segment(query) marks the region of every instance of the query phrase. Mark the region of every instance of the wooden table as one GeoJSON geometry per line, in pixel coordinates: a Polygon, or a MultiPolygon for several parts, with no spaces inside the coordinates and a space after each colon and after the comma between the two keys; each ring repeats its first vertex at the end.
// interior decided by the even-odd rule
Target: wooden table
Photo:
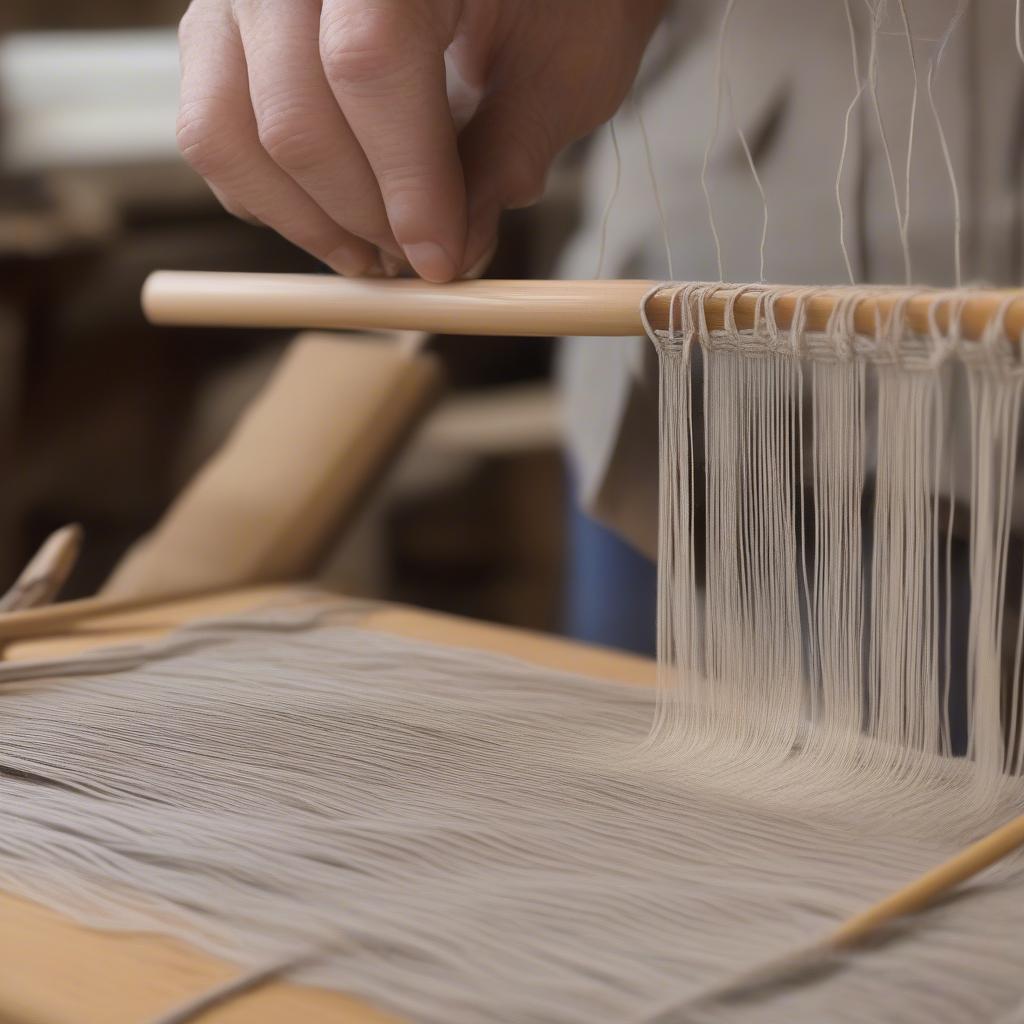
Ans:
{"type": "MultiPolygon", "coordinates": [[[[181,943],[159,937],[129,933],[105,933],[84,928],[44,907],[0,893],[0,1024],[142,1024],[239,973],[238,968],[181,943]]],[[[18,635],[34,634],[31,638],[11,641],[11,631],[0,630],[0,639],[8,640],[3,656],[10,661],[59,656],[90,648],[159,636],[192,619],[253,609],[288,591],[283,588],[263,588],[112,611],[94,610],[70,622],[61,622],[52,609],[18,616],[18,635]]],[[[632,684],[652,685],[655,678],[654,664],[645,659],[524,632],[401,607],[385,606],[366,614],[363,627],[409,637],[513,655],[544,666],[632,684]]],[[[382,1024],[395,1018],[343,994],[276,981],[203,1016],[203,1024],[319,1024],[382,1024]]]]}

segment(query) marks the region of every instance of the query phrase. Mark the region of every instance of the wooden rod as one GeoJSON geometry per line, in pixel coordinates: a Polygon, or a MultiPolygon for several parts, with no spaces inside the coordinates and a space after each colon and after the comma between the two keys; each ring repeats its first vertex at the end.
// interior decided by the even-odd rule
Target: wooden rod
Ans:
{"type": "MultiPolygon", "coordinates": [[[[786,979],[799,977],[809,966],[837,952],[854,948],[873,938],[879,930],[899,919],[926,909],[962,883],[1024,846],[1024,814],[965,849],[942,864],[928,871],[903,888],[849,919],[823,939],[795,948],[712,986],[687,1002],[687,1006],[707,1005],[729,996],[757,991],[767,985],[777,985],[786,979]]],[[[663,1011],[649,1020],[675,1020],[677,1015],[663,1011]]]]}
{"type": "MultiPolygon", "coordinates": [[[[149,277],[143,290],[143,307],[151,322],[172,325],[426,331],[430,333],[556,337],[565,335],[634,337],[643,334],[640,306],[655,282],[635,280],[535,281],[482,280],[436,285],[416,280],[345,279],[327,275],[287,275],[158,271],[149,277]]],[[[854,313],[857,330],[871,336],[903,294],[909,295],[906,318],[912,330],[925,334],[929,329],[928,311],[938,301],[938,324],[945,330],[952,292],[880,289],[861,300],[854,313]]],[[[968,295],[961,314],[962,335],[977,339],[1007,300],[1004,321],[1008,336],[1018,338],[1024,331],[1024,290],[975,290],[968,295]]],[[[807,328],[823,330],[837,302],[850,289],[836,288],[819,291],[807,303],[807,328]]],[[[652,324],[661,330],[668,327],[670,294],[665,290],[652,299],[648,308],[652,324]]],[[[736,304],[736,317],[740,328],[751,328],[757,304],[754,294],[742,294],[736,304]]],[[[710,328],[721,330],[726,302],[724,293],[710,296],[705,303],[710,328]]],[[[781,295],[775,304],[776,320],[782,329],[790,327],[796,304],[794,295],[781,295]]]]}
{"type": "MultiPolygon", "coordinates": [[[[133,612],[162,604],[169,604],[180,598],[155,597],[146,599],[130,599],[118,600],[92,596],[53,604],[37,608],[29,608],[0,614],[0,650],[8,644],[24,640],[60,636],[73,632],[81,627],[88,627],[97,619],[101,619],[105,616],[133,612]]],[[[180,600],[205,596],[198,595],[181,595],[180,600]]]]}
{"type": "Polygon", "coordinates": [[[150,276],[143,290],[143,308],[150,321],[159,324],[371,330],[420,330],[429,333],[528,336],[592,335],[633,336],[643,331],[638,312],[650,281],[466,281],[439,287],[419,280],[348,279],[325,275],[288,275],[159,271],[150,276]]]}
{"type": "Polygon", "coordinates": [[[7,592],[0,596],[0,615],[46,606],[55,600],[76,565],[81,550],[83,539],[83,530],[78,524],[71,524],[57,530],[48,537],[7,592]]]}
{"type": "Polygon", "coordinates": [[[827,943],[832,948],[847,948],[858,944],[892,921],[927,908],[958,885],[1024,846],[1024,815],[1021,815],[975,843],[944,863],[930,870],[905,887],[848,920],[829,936],[827,943]]]}

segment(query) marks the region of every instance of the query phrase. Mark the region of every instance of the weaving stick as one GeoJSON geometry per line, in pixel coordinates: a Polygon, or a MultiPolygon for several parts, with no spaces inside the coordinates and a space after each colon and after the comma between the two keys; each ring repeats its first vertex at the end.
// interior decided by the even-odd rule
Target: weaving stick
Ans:
{"type": "Polygon", "coordinates": [[[827,946],[836,950],[854,947],[895,919],[921,911],[934,903],[960,884],[1024,846],[1024,815],[1020,815],[941,864],[931,869],[906,886],[846,921],[826,939],[827,946]]]}
{"type": "MultiPolygon", "coordinates": [[[[421,330],[429,333],[555,337],[564,335],[636,337],[645,334],[640,312],[646,297],[658,282],[635,280],[533,281],[464,281],[438,286],[417,280],[344,279],[322,275],[286,275],[161,271],[151,274],[143,289],[142,304],[147,317],[155,324],[291,328],[421,330]]],[[[1007,335],[1016,339],[1024,330],[1024,290],[953,291],[879,288],[877,294],[861,288],[854,318],[856,330],[872,337],[898,301],[909,296],[905,311],[907,327],[925,335],[930,330],[929,312],[935,310],[938,328],[947,328],[946,306],[954,299],[961,304],[960,335],[977,339],[1002,308],[1007,335]]],[[[851,290],[838,287],[818,291],[806,301],[806,330],[823,331],[834,308],[851,290]]],[[[646,303],[652,327],[661,331],[669,327],[671,290],[668,286],[646,303]]],[[[728,285],[704,300],[710,330],[722,329],[728,285]]],[[[740,330],[753,327],[758,298],[749,290],[735,302],[735,317],[740,330]]],[[[783,294],[775,302],[775,320],[781,329],[790,327],[797,299],[783,294]]]]}
{"type": "Polygon", "coordinates": [[[6,593],[0,596],[0,614],[46,605],[55,599],[75,567],[82,545],[82,528],[75,523],[61,528],[50,535],[6,593]]]}
{"type": "Polygon", "coordinates": [[[94,616],[132,611],[149,604],[158,604],[160,599],[154,598],[147,601],[131,600],[113,600],[100,597],[86,597],[62,602],[38,608],[20,609],[0,614],[0,646],[27,638],[60,635],[92,620],[94,616]]]}
{"type": "Polygon", "coordinates": [[[1024,845],[1024,815],[1021,815],[922,875],[906,886],[849,919],[824,939],[798,948],[710,986],[687,998],[670,1004],[644,1020],[643,1024],[677,1024],[686,1018],[686,1012],[727,1000],[746,998],[768,986],[773,986],[799,975],[808,968],[835,954],[852,949],[872,938],[880,930],[900,918],[925,910],[956,887],[1024,845]]]}
{"type": "MultiPolygon", "coordinates": [[[[240,610],[261,606],[281,597],[288,589],[276,584],[200,594],[181,594],[170,597],[151,596],[116,599],[104,596],[92,596],[0,614],[0,660],[5,660],[7,646],[35,640],[46,642],[77,638],[86,646],[98,646],[111,636],[118,644],[136,638],[140,630],[149,630],[159,635],[191,618],[235,613],[240,610]]],[[[49,657],[53,654],[48,651],[41,656],[49,657]]]]}

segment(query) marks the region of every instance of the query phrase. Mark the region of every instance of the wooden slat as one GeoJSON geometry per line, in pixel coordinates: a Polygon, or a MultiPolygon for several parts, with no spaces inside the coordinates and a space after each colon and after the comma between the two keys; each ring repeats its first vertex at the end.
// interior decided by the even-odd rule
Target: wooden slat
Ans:
{"type": "Polygon", "coordinates": [[[154,529],[131,548],[102,589],[102,595],[113,599],[167,597],[306,577],[374,490],[439,390],[441,371],[433,358],[417,351],[425,335],[362,337],[310,334],[296,337],[261,393],[247,408],[224,443],[183,490],[154,529]]]}

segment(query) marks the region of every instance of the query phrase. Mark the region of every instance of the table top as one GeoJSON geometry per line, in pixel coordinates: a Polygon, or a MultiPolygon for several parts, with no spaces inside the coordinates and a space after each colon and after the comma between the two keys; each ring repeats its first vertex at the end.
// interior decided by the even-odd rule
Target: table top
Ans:
{"type": "MultiPolygon", "coordinates": [[[[38,904],[0,893],[0,1020],[8,1024],[141,1024],[239,974],[238,968],[177,941],[150,935],[89,930],[38,904]]],[[[397,606],[379,606],[365,612],[363,628],[419,639],[509,654],[543,666],[630,684],[654,685],[655,665],[647,659],[508,628],[397,606]]],[[[290,587],[259,588],[132,608],[96,609],[49,630],[34,628],[25,632],[48,634],[7,642],[4,659],[21,660],[61,656],[87,649],[157,637],[182,624],[198,618],[251,610],[296,591],[290,587]]],[[[291,1020],[312,1024],[384,1024],[394,1018],[344,994],[275,981],[202,1015],[203,1024],[270,1024],[291,1020]]],[[[338,595],[339,610],[347,601],[338,595]]]]}

